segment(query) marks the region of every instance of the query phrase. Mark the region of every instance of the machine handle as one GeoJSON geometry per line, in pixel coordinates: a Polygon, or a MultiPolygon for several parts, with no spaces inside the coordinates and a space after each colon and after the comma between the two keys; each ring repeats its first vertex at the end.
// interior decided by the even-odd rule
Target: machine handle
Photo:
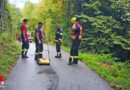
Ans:
{"type": "Polygon", "coordinates": [[[50,57],[49,46],[48,42],[47,41],[47,46],[48,50],[42,50],[44,51],[48,51],[48,58],[50,61],[50,57]]]}

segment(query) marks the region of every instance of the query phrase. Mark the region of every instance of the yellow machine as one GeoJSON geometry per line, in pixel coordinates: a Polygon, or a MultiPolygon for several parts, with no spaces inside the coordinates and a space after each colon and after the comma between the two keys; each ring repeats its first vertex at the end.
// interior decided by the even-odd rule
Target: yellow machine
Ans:
{"type": "Polygon", "coordinates": [[[50,65],[50,60],[46,58],[41,58],[38,60],[38,64],[41,65],[50,65]]]}
{"type": "Polygon", "coordinates": [[[40,65],[50,65],[50,61],[49,57],[50,59],[49,51],[49,47],[47,43],[48,50],[44,50],[44,51],[48,51],[48,58],[38,58],[40,59],[36,62],[40,65]]]}

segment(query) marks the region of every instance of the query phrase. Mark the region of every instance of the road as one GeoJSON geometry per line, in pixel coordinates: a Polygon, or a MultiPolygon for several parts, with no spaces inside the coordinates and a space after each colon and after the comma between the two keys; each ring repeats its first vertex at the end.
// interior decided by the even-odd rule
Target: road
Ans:
{"type": "MultiPolygon", "coordinates": [[[[28,54],[29,58],[27,59],[21,59],[21,56],[19,59],[17,63],[13,68],[9,76],[6,81],[6,88],[2,89],[3,90],[114,90],[103,80],[94,72],[83,63],[79,62],[79,64],[77,65],[69,66],[67,65],[69,56],[69,54],[63,51],[62,50],[62,54],[63,54],[61,59],[57,59],[53,57],[57,54],[56,53],[55,47],[51,46],[49,46],[50,56],[51,61],[51,65],[49,66],[38,66],[34,59],[35,51],[35,46],[34,44],[30,44],[30,46],[28,54]]],[[[48,55],[46,51],[43,52],[44,57],[48,57],[48,55]]],[[[47,46],[45,44],[44,49],[48,50],[47,49],[47,46]]]]}

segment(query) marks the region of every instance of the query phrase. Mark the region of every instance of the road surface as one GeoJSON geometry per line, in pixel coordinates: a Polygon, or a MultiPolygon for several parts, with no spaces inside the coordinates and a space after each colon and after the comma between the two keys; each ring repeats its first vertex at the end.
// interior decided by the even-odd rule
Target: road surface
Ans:
{"type": "MultiPolygon", "coordinates": [[[[35,46],[34,44],[30,44],[30,46],[28,54],[29,58],[27,59],[21,59],[21,56],[19,59],[17,63],[13,68],[9,76],[6,81],[6,87],[3,89],[1,90],[114,90],[103,80],[94,72],[84,64],[80,62],[79,63],[78,65],[69,66],[67,65],[69,56],[69,54],[63,51],[62,50],[62,54],[63,54],[61,59],[57,59],[53,57],[57,54],[56,53],[55,47],[51,46],[49,46],[50,56],[51,61],[51,65],[49,66],[38,66],[34,59],[35,51],[35,46]]],[[[43,52],[44,57],[48,57],[48,55],[46,51],[43,52]]],[[[43,46],[45,47],[43,48],[47,50],[47,46],[43,46]]]]}

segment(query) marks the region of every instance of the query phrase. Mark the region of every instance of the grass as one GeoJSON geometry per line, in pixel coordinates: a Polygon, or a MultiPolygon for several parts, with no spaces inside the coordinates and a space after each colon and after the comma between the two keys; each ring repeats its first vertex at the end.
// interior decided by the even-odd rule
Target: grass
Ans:
{"type": "MultiPolygon", "coordinates": [[[[110,84],[110,86],[116,90],[130,90],[130,65],[129,63],[117,62],[115,61],[119,58],[112,57],[112,55],[108,54],[98,55],[100,54],[86,53],[79,53],[79,59],[82,61],[89,67],[101,76],[104,80],[110,84]]],[[[63,46],[62,45],[62,49],[68,52],[70,51],[70,48],[63,46]]]]}
{"type": "Polygon", "coordinates": [[[10,71],[10,70],[12,67],[13,66],[16,64],[18,56],[19,56],[20,52],[20,48],[17,44],[12,38],[11,38],[7,36],[11,36],[7,33],[5,33],[1,35],[0,38],[0,76],[1,76],[5,77],[3,78],[6,79],[10,71]]]}

